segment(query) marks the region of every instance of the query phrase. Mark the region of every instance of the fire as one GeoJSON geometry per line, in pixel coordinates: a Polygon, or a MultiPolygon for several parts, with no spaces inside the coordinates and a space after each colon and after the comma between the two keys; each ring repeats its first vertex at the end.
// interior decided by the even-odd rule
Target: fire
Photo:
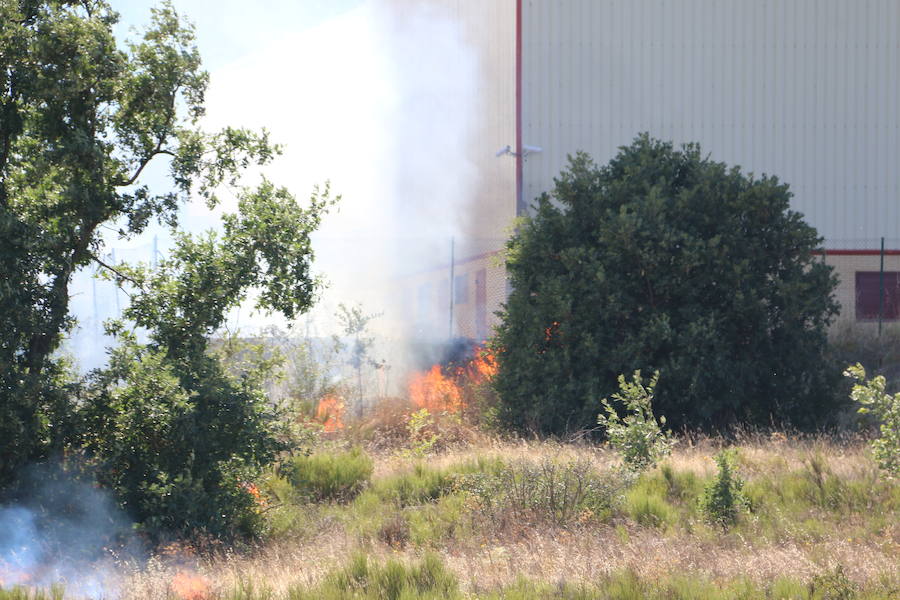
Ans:
{"type": "Polygon", "coordinates": [[[206,578],[198,574],[185,571],[179,571],[174,577],[171,583],[171,587],[180,600],[207,600],[210,596],[210,588],[209,583],[206,578]]]}
{"type": "Polygon", "coordinates": [[[323,424],[325,432],[334,432],[344,427],[342,420],[346,410],[343,400],[338,395],[330,394],[322,398],[319,402],[316,412],[316,419],[323,424]]]}
{"type": "Polygon", "coordinates": [[[431,412],[459,412],[463,406],[461,390],[454,380],[444,375],[440,365],[433,365],[429,371],[413,375],[409,381],[408,388],[410,399],[418,407],[427,409],[431,412]]]}
{"type": "Polygon", "coordinates": [[[240,487],[249,493],[254,499],[258,506],[262,507],[266,507],[268,504],[266,497],[262,493],[258,487],[258,486],[250,482],[240,482],[240,487]]]}
{"type": "Polygon", "coordinates": [[[476,352],[476,357],[463,366],[457,368],[449,375],[438,365],[433,365],[427,372],[414,374],[410,379],[408,385],[409,397],[415,406],[427,409],[431,412],[458,413],[466,406],[466,398],[471,392],[471,385],[483,383],[490,380],[497,372],[498,367],[495,357],[487,351],[476,352]]]}
{"type": "Polygon", "coordinates": [[[491,380],[496,374],[498,370],[498,365],[495,356],[487,351],[482,351],[477,354],[475,359],[471,361],[468,367],[470,378],[478,383],[482,383],[491,380]]]}
{"type": "Polygon", "coordinates": [[[545,329],[545,341],[549,341],[553,338],[557,331],[559,327],[560,323],[557,321],[553,321],[551,325],[545,329]]]}

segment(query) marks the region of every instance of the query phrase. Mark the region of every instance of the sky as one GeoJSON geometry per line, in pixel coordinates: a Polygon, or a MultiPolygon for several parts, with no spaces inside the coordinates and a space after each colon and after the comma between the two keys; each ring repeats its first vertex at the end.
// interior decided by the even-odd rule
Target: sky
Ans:
{"type": "MultiPolygon", "coordinates": [[[[465,158],[474,119],[479,70],[475,54],[465,47],[457,24],[425,7],[405,13],[400,24],[394,12],[385,10],[386,0],[225,1],[173,0],[176,11],[194,23],[198,48],[210,76],[204,129],[215,130],[227,125],[269,130],[273,141],[284,146],[284,154],[262,172],[277,185],[285,185],[300,199],[308,198],[314,187],[328,183],[341,200],[312,239],[317,258],[313,268],[329,285],[313,316],[321,328],[311,333],[325,335],[334,331],[333,315],[339,303],[361,304],[368,314],[390,311],[383,287],[399,271],[420,269],[425,261],[446,262],[450,239],[458,234],[460,204],[470,201],[477,171],[465,158]]],[[[84,272],[74,282],[72,307],[82,326],[70,344],[84,369],[103,361],[105,340],[99,341],[100,322],[120,311],[127,296],[84,272]]],[[[162,257],[171,243],[168,231],[158,228],[132,240],[119,240],[110,232],[106,243],[115,260],[152,261],[155,247],[162,257]]],[[[237,207],[234,193],[223,191],[221,205],[211,212],[198,201],[182,210],[181,224],[192,233],[217,226],[221,214],[237,207]]],[[[130,0],[112,5],[123,17],[116,33],[121,38],[135,35],[133,28],[148,22],[153,1],[130,0]]],[[[252,300],[230,314],[228,328],[248,333],[270,324],[286,325],[277,317],[253,313],[252,300]]],[[[146,170],[146,182],[156,188],[166,187],[165,164],[161,162],[146,170]]],[[[244,182],[251,185],[260,174],[253,171],[244,182]]]]}

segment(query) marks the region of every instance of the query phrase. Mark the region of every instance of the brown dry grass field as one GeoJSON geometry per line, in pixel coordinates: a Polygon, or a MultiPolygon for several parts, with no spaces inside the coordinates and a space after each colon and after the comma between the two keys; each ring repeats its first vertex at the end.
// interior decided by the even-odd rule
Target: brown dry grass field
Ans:
{"type": "MultiPolygon", "coordinates": [[[[568,473],[611,481],[620,476],[618,456],[607,447],[587,444],[491,439],[474,433],[466,444],[456,444],[418,457],[395,447],[370,450],[371,474],[353,494],[311,502],[277,474],[266,485],[265,511],[272,524],[269,541],[242,553],[215,552],[202,560],[183,551],[155,559],[141,572],[118,574],[124,599],[214,598],[389,597],[433,597],[427,589],[398,595],[360,588],[343,596],[328,586],[353,555],[365,555],[372,564],[400,563],[413,566],[425,555],[436,557],[454,584],[451,597],[556,597],[560,598],[651,597],[737,597],[900,598],[900,487],[878,472],[863,441],[812,437],[794,440],[783,434],[747,436],[733,444],[746,502],[733,526],[725,528],[709,523],[698,508],[698,495],[717,471],[713,455],[725,445],[720,439],[680,440],[670,458],[625,486],[611,485],[603,509],[592,509],[586,501],[562,518],[557,507],[497,500],[494,505],[470,482],[477,474],[519,468],[533,477],[555,464],[560,480],[568,473]],[[625,590],[610,596],[616,585],[625,590]]],[[[350,442],[339,437],[323,442],[323,452],[341,453],[350,442]]]]}

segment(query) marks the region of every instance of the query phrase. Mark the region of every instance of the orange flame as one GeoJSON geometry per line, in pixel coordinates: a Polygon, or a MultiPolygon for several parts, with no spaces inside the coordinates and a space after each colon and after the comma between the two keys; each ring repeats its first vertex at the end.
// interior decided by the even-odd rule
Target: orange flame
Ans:
{"type": "Polygon", "coordinates": [[[498,365],[495,356],[486,350],[478,353],[474,359],[469,364],[468,369],[470,378],[477,383],[482,383],[491,380],[496,374],[498,370],[498,365]]]}
{"type": "Polygon", "coordinates": [[[317,406],[316,415],[317,420],[323,423],[325,432],[334,432],[344,427],[342,420],[346,410],[345,404],[341,398],[333,394],[329,394],[322,398],[317,406]]]}
{"type": "Polygon", "coordinates": [[[545,341],[549,341],[553,338],[557,331],[559,327],[560,323],[557,321],[553,321],[551,325],[545,329],[545,341]]]}
{"type": "Polygon", "coordinates": [[[171,583],[171,588],[181,600],[207,600],[210,596],[210,588],[207,579],[198,574],[185,571],[179,571],[174,577],[171,583]]]}
{"type": "Polygon", "coordinates": [[[462,408],[462,394],[460,389],[452,379],[445,376],[439,365],[433,365],[430,370],[424,373],[414,374],[409,381],[408,388],[410,399],[418,407],[427,409],[431,412],[459,412],[462,408]]]}
{"type": "Polygon", "coordinates": [[[498,367],[495,357],[487,351],[480,351],[469,363],[456,369],[452,375],[447,375],[439,365],[434,365],[426,372],[413,374],[408,383],[408,392],[410,399],[415,406],[427,409],[431,412],[446,412],[453,413],[460,412],[466,405],[467,392],[470,384],[480,384],[490,380],[497,372],[498,367]]]}
{"type": "Polygon", "coordinates": [[[258,486],[253,483],[249,482],[240,482],[240,487],[249,493],[253,497],[255,501],[260,507],[264,507],[268,504],[267,500],[258,487],[258,486]]]}

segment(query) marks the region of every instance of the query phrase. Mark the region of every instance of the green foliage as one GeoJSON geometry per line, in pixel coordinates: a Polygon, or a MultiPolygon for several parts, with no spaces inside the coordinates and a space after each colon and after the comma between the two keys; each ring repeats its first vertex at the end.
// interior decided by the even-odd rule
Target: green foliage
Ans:
{"type": "Polygon", "coordinates": [[[669,455],[674,441],[672,437],[661,430],[660,424],[665,425],[665,417],[661,415],[658,424],[652,413],[652,400],[659,376],[659,372],[655,372],[648,385],[644,386],[639,369],[634,373],[632,382],[627,382],[623,374],[618,377],[620,391],[611,397],[622,404],[627,412],[624,418],[619,415],[608,399],[601,400],[607,414],[598,414],[598,423],[604,427],[610,445],[622,455],[625,465],[637,472],[655,466],[658,461],[669,455]]]}
{"type": "Polygon", "coordinates": [[[191,31],[167,2],[153,12],[152,25],[122,50],[112,35],[117,16],[103,0],[80,2],[0,2],[0,54],[5,60],[0,79],[0,277],[5,320],[0,327],[0,487],[10,479],[17,466],[64,447],[85,454],[99,478],[148,532],[202,533],[226,538],[255,533],[260,521],[250,484],[282,446],[275,415],[259,389],[265,364],[230,374],[209,351],[208,339],[252,288],[258,292],[257,308],[294,317],[310,307],[320,283],[309,272],[312,253],[309,237],[329,203],[328,191],[314,193],[308,207],[302,207],[288,191],[264,180],[258,188],[238,191],[238,212],[223,217],[223,233],[192,236],[177,231],[179,205],[198,195],[213,208],[218,187],[236,185],[242,169],[267,163],[278,150],[264,134],[229,128],[211,134],[198,129],[207,81],[191,31]],[[149,342],[141,345],[121,322],[109,326],[120,342],[106,368],[93,373],[83,385],[65,384],[55,351],[73,322],[69,314],[69,284],[75,271],[95,263],[132,297],[123,317],[148,334],[149,342]],[[170,227],[177,242],[173,253],[156,268],[104,263],[102,227],[118,226],[121,239],[142,234],[153,220],[170,227]],[[153,160],[168,160],[172,191],[153,193],[140,179],[153,160]]]}
{"type": "Polygon", "coordinates": [[[0,584],[0,600],[61,600],[65,597],[63,585],[56,585],[52,586],[48,589],[34,589],[22,586],[14,586],[8,589],[4,588],[0,584]]]}
{"type": "Polygon", "coordinates": [[[665,499],[657,495],[647,493],[645,489],[635,488],[626,494],[625,510],[629,517],[639,524],[648,527],[662,527],[675,522],[676,516],[675,512],[665,499]]]}
{"type": "Polygon", "coordinates": [[[430,413],[426,408],[423,408],[408,415],[406,422],[406,427],[409,439],[409,448],[404,451],[404,455],[411,457],[422,458],[431,453],[435,445],[440,440],[440,434],[433,429],[434,421],[430,413]]]}
{"type": "MultiPolygon", "coordinates": [[[[380,314],[365,314],[360,304],[350,307],[342,303],[338,307],[336,317],[340,324],[344,335],[352,339],[348,364],[355,371],[356,379],[356,400],[361,411],[364,396],[363,373],[366,366],[377,370],[389,368],[384,360],[378,361],[371,356],[371,350],[375,340],[368,332],[369,323],[374,319],[380,316],[380,314]]],[[[335,338],[336,346],[339,351],[344,349],[344,343],[335,338]]]]}
{"type": "Polygon", "coordinates": [[[299,587],[288,591],[289,600],[367,600],[410,600],[414,599],[433,600],[461,598],[457,580],[446,568],[436,555],[427,553],[420,562],[407,565],[398,561],[390,560],[383,564],[374,563],[362,554],[355,555],[348,566],[328,575],[323,583],[310,591],[299,587]]]}
{"type": "Polygon", "coordinates": [[[368,486],[373,470],[373,462],[359,447],[346,452],[325,452],[304,456],[296,456],[286,465],[282,467],[282,471],[293,486],[298,496],[314,501],[349,501],[368,486]]]}
{"type": "Polygon", "coordinates": [[[0,1],[0,55],[5,63],[0,76],[0,257],[0,301],[4,308],[0,323],[0,457],[0,485],[6,483],[20,464],[43,457],[62,442],[53,423],[61,397],[54,354],[73,321],[69,314],[70,284],[74,272],[93,263],[109,269],[99,258],[103,245],[101,227],[115,225],[124,239],[142,233],[153,219],[175,226],[179,204],[195,193],[215,204],[214,188],[235,179],[238,167],[267,163],[275,151],[265,136],[234,128],[208,134],[198,129],[208,76],[202,71],[191,28],[182,24],[170,3],[154,10],[151,26],[122,50],[112,34],[118,15],[102,0],[79,2],[26,2],[0,1]],[[140,181],[146,166],[158,156],[169,160],[173,190],[155,194],[140,181]]]}
{"type": "Polygon", "coordinates": [[[696,144],[679,149],[642,135],[599,169],[586,154],[577,154],[557,179],[553,193],[540,196],[531,217],[524,220],[508,244],[507,267],[512,286],[494,344],[500,369],[493,382],[501,398],[500,417],[509,427],[559,434],[591,425],[600,411],[599,399],[614,393],[617,376],[643,366],[663,374],[653,407],[667,417],[670,428],[718,428],[737,423],[814,425],[830,416],[836,401],[835,370],[826,358],[826,328],[838,307],[832,296],[837,278],[815,253],[821,241],[815,230],[789,209],[790,190],[774,177],[752,177],[703,157],[696,144]]]}
{"type": "Polygon", "coordinates": [[[173,360],[165,349],[138,344],[130,334],[120,334],[120,346],[110,353],[109,367],[94,374],[79,409],[81,446],[86,450],[99,480],[116,494],[121,505],[151,534],[172,533],[184,535],[202,534],[230,538],[256,535],[261,525],[257,502],[248,489],[264,465],[271,461],[281,447],[276,438],[274,417],[263,394],[249,382],[227,375],[216,360],[205,356],[195,357],[193,362],[173,360]]]}
{"type": "Polygon", "coordinates": [[[588,461],[582,460],[561,461],[546,459],[537,463],[522,460],[504,466],[493,472],[479,472],[461,479],[460,488],[474,498],[479,513],[496,525],[544,521],[559,525],[566,525],[579,520],[603,518],[609,515],[632,480],[631,474],[618,472],[598,473],[588,461]]]}
{"type": "Polygon", "coordinates": [[[740,511],[747,502],[742,492],[744,481],[735,472],[734,459],[734,452],[730,450],[723,450],[717,454],[715,458],[718,468],[717,474],[705,487],[700,503],[700,509],[709,523],[721,526],[725,530],[737,523],[740,511]]]}
{"type": "Polygon", "coordinates": [[[853,600],[857,595],[857,588],[844,572],[842,566],[838,565],[833,569],[814,576],[809,585],[812,598],[816,600],[853,600]]]}
{"type": "Polygon", "coordinates": [[[274,415],[259,391],[257,374],[228,374],[208,352],[207,338],[253,287],[258,291],[257,307],[293,317],[310,307],[319,284],[308,272],[312,254],[309,237],[329,201],[327,190],[304,208],[285,190],[265,181],[257,188],[238,192],[238,213],[225,216],[222,236],[178,234],[178,213],[183,203],[196,196],[214,208],[220,186],[236,186],[242,169],[267,163],[278,151],[263,134],[232,128],[207,133],[199,128],[208,76],[201,68],[191,26],[185,25],[169,2],[154,10],[151,25],[123,47],[112,35],[118,16],[103,0],[59,2],[0,0],[0,174],[0,304],[0,488],[9,482],[20,465],[63,449],[84,451],[100,478],[147,530],[198,531],[226,537],[254,532],[259,520],[248,485],[279,448],[274,415]],[[149,335],[149,344],[142,345],[119,324],[111,326],[121,343],[106,367],[80,386],[72,383],[55,352],[74,322],[69,313],[70,283],[77,270],[96,265],[132,296],[124,316],[149,335]],[[175,252],[156,269],[104,263],[102,228],[115,228],[124,240],[142,234],[153,220],[170,227],[176,240],[175,252]],[[147,165],[168,160],[171,187],[156,193],[141,181],[147,165]]]}
{"type": "Polygon", "coordinates": [[[858,411],[863,414],[872,414],[879,422],[881,436],[871,442],[872,451],[879,466],[890,476],[900,476],[900,392],[892,395],[886,392],[886,380],[882,375],[866,381],[866,371],[860,364],[848,367],[845,375],[856,380],[851,393],[851,399],[860,405],[858,411]]]}

